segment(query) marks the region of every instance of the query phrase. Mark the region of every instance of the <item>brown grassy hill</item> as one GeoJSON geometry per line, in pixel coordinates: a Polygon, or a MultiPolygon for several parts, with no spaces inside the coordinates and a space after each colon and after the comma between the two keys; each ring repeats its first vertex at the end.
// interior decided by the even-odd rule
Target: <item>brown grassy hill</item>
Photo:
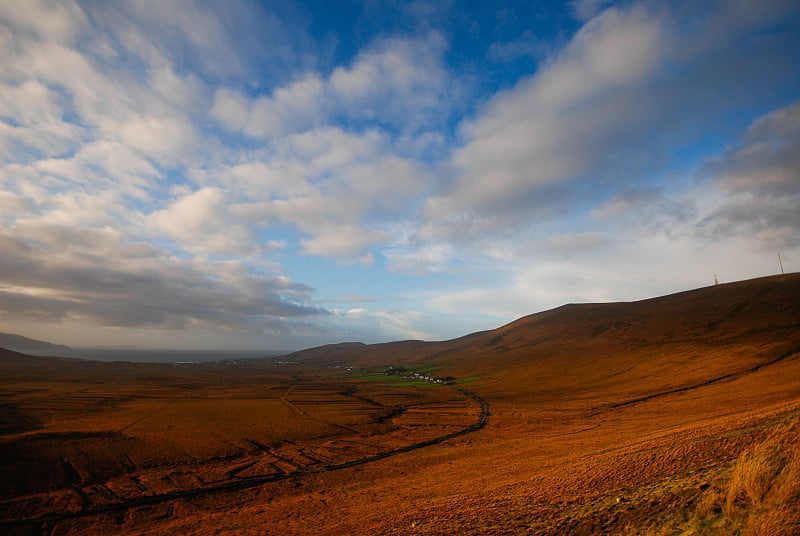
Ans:
{"type": "Polygon", "coordinates": [[[13,360],[18,358],[25,357],[25,354],[24,354],[3,348],[0,348],[0,361],[4,362],[6,361],[13,360]]]}
{"type": "Polygon", "coordinates": [[[351,343],[310,349],[294,354],[300,361],[327,364],[374,366],[423,362],[445,367],[439,373],[467,377],[493,378],[502,380],[505,389],[518,397],[527,392],[538,397],[556,395],[565,391],[585,391],[602,389],[605,393],[619,396],[618,402],[717,380],[761,366],[800,351],[800,274],[789,274],[709,287],[636,302],[597,304],[572,304],[525,317],[494,330],[472,334],[456,340],[430,343],[414,341],[369,345],[351,343]]]}
{"type": "MultiPolygon", "coordinates": [[[[344,343],[294,353],[291,361],[315,365],[353,365],[363,367],[424,364],[437,375],[454,375],[489,404],[489,416],[483,428],[443,443],[348,468],[285,480],[245,490],[222,492],[111,513],[41,524],[42,534],[331,534],[507,534],[558,535],[631,534],[800,535],[800,273],[710,287],[632,303],[574,304],[529,316],[497,329],[443,342],[408,341],[376,345],[344,343]]],[[[375,439],[398,441],[395,430],[420,435],[478,407],[452,388],[356,371],[263,363],[226,367],[98,363],[27,357],[0,350],[0,377],[8,399],[6,441],[8,472],[19,474],[18,462],[30,462],[25,474],[60,475],[63,482],[51,497],[23,496],[0,504],[0,519],[59,508],[78,509],[94,503],[197,485],[242,474],[266,464],[307,463],[327,452],[375,451],[375,439]],[[54,454],[48,467],[33,455],[51,444],[11,451],[9,447],[36,440],[51,441],[54,454]],[[107,461],[108,473],[95,478],[99,459],[107,461]],[[229,449],[203,456],[198,447],[229,449]],[[255,438],[261,447],[248,446],[238,440],[255,438]],[[293,422],[310,428],[282,431],[293,422]],[[403,412],[382,411],[400,405],[403,412]]],[[[0,478],[32,488],[36,478],[0,478]]]]}
{"type": "MultiPolygon", "coordinates": [[[[573,304],[523,318],[497,329],[435,344],[412,341],[375,345],[338,345],[298,352],[301,361],[372,366],[421,363],[443,366],[435,372],[474,380],[466,385],[491,405],[487,429],[446,455],[433,451],[412,461],[427,471],[383,480],[375,467],[373,493],[402,507],[409,524],[398,529],[401,520],[372,510],[347,495],[336,507],[380,531],[409,534],[800,534],[800,489],[795,484],[800,453],[785,446],[798,444],[800,405],[800,273],[709,287],[631,303],[573,304]]],[[[343,512],[341,524],[355,531],[343,512]]],[[[304,515],[312,523],[312,506],[304,515]]]]}

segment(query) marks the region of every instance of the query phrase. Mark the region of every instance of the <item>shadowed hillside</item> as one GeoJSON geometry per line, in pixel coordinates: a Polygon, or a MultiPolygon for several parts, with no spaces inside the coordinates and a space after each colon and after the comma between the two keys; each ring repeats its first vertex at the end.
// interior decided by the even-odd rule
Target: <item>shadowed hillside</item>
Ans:
{"type": "Polygon", "coordinates": [[[45,354],[69,349],[69,347],[64,345],[59,345],[33,339],[14,334],[0,333],[0,348],[26,353],[37,354],[45,354]]]}

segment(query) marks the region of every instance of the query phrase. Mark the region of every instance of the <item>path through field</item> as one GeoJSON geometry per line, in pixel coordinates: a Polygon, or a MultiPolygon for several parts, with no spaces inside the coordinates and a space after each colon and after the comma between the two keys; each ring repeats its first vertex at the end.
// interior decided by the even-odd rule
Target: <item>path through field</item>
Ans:
{"type": "MultiPolygon", "coordinates": [[[[355,386],[348,382],[293,379],[288,385],[272,387],[262,399],[253,397],[252,386],[221,390],[219,386],[185,383],[171,398],[147,386],[148,395],[138,398],[133,385],[123,382],[126,402],[110,405],[118,415],[95,410],[71,422],[76,448],[59,456],[64,476],[41,485],[46,488],[20,494],[8,489],[0,502],[0,528],[36,528],[50,530],[62,521],[106,514],[122,519],[128,510],[218,493],[235,491],[355,467],[438,444],[484,427],[489,407],[478,395],[462,388],[435,386],[425,389],[380,385],[355,386]],[[180,450],[175,460],[159,461],[160,452],[152,454],[150,461],[142,461],[141,442],[151,449],[160,447],[147,440],[182,424],[169,419],[178,417],[197,419],[207,427],[200,432],[243,451],[200,459],[180,450]],[[253,437],[252,430],[242,430],[239,437],[224,434],[231,427],[203,421],[202,414],[215,404],[266,411],[260,419],[293,418],[292,426],[304,432],[253,437]],[[118,458],[118,467],[103,474],[91,470],[90,465],[108,463],[100,454],[91,460],[97,434],[113,444],[111,458],[118,458]],[[129,420],[115,430],[88,433],[81,427],[98,428],[98,422],[129,420]],[[277,413],[273,400],[289,411],[277,413]]],[[[13,437],[11,443],[32,444],[39,460],[57,451],[40,444],[49,434],[29,433],[13,437]]],[[[113,400],[116,393],[101,390],[99,395],[113,400]]],[[[79,403],[66,406],[80,413],[79,403]]],[[[229,419],[242,419],[244,415],[230,414],[229,419]]],[[[57,413],[58,408],[48,406],[47,411],[57,413]]],[[[57,391],[59,386],[49,385],[49,389],[57,391]]],[[[168,451],[169,443],[160,446],[168,451]]]]}

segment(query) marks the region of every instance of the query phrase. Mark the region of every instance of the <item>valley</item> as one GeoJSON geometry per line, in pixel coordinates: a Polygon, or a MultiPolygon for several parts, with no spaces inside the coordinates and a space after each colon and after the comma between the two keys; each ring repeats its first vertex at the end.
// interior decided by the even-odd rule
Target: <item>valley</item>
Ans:
{"type": "Polygon", "coordinates": [[[706,288],[638,302],[570,305],[526,317],[499,329],[441,342],[408,341],[378,345],[344,344],[310,349],[275,360],[252,360],[234,364],[155,364],[105,363],[0,353],[0,452],[0,527],[12,534],[793,534],[800,528],[800,487],[800,276],[792,274],[706,288]]]}

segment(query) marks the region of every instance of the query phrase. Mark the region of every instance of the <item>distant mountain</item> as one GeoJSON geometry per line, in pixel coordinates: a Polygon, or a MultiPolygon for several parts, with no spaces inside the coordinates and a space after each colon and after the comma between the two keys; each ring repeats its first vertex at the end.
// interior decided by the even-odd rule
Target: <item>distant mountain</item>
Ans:
{"type": "Polygon", "coordinates": [[[505,387],[540,394],[546,386],[555,393],[570,389],[595,389],[612,384],[647,395],[652,391],[674,389],[729,377],[789,358],[800,358],[800,273],[769,277],[713,286],[635,302],[570,304],[548,311],[527,316],[494,330],[471,334],[455,340],[436,342],[406,341],[368,345],[346,344],[307,349],[286,356],[300,363],[314,365],[371,367],[423,364],[436,367],[437,374],[468,378],[475,377],[501,379],[505,387]]]}
{"type": "Polygon", "coordinates": [[[30,354],[46,354],[58,351],[69,350],[70,347],[63,345],[59,345],[37,340],[14,334],[0,333],[0,348],[4,348],[10,350],[30,354]]]}
{"type": "Polygon", "coordinates": [[[86,347],[81,349],[88,350],[145,350],[140,347],[133,345],[96,345],[94,346],[86,347]]]}

